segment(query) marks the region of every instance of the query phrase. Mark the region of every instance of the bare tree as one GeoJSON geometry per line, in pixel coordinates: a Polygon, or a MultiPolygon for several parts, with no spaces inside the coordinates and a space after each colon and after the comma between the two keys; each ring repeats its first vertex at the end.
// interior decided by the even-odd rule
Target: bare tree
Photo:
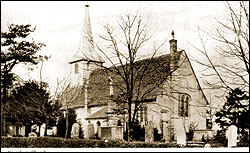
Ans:
{"type": "Polygon", "coordinates": [[[57,78],[57,86],[54,95],[55,99],[57,99],[62,104],[62,108],[65,109],[66,113],[66,129],[65,138],[69,137],[68,136],[69,126],[69,109],[75,105],[77,105],[75,104],[83,99],[84,91],[82,86],[78,85],[71,87],[70,82],[66,79],[69,77],[65,78],[60,81],[57,78]]]}
{"type": "Polygon", "coordinates": [[[243,89],[249,93],[249,2],[244,1],[242,2],[237,2],[237,5],[233,5],[228,2],[226,4],[228,12],[227,21],[217,20],[218,26],[214,27],[216,33],[213,34],[206,32],[211,38],[217,42],[219,47],[215,50],[218,55],[212,57],[208,54],[211,52],[207,49],[206,42],[200,34],[201,45],[202,43],[202,48],[195,47],[205,58],[208,61],[201,61],[197,59],[193,60],[205,68],[203,76],[208,79],[205,82],[209,89],[218,89],[223,91],[223,93],[227,93],[224,91],[229,91],[229,89],[233,89],[239,87],[243,89]]]}
{"type": "MultiPolygon", "coordinates": [[[[178,69],[186,62],[188,62],[187,57],[181,52],[177,52],[169,55],[157,56],[157,53],[166,42],[166,40],[159,45],[160,46],[153,45],[152,49],[149,49],[150,41],[153,35],[150,31],[148,24],[149,19],[137,12],[137,14],[129,13],[119,17],[117,22],[118,24],[118,28],[109,24],[104,25],[104,35],[99,35],[103,43],[101,45],[94,43],[91,34],[89,34],[87,39],[92,45],[96,47],[101,56],[108,65],[102,65],[102,70],[100,71],[99,78],[94,81],[97,86],[103,83],[98,84],[99,80],[104,80],[102,78],[104,74],[113,79],[114,83],[114,94],[112,98],[117,104],[125,106],[119,108],[126,111],[128,115],[128,124],[127,129],[129,132],[132,128],[137,116],[138,110],[140,110],[148,100],[155,100],[156,95],[160,94],[159,91],[170,87],[172,91],[164,94],[168,96],[176,100],[176,96],[172,96],[174,92],[178,93],[178,89],[174,89],[171,80],[178,77],[180,79],[192,74],[173,73],[178,69]],[[145,55],[145,51],[149,51],[149,54],[145,55]]],[[[179,113],[165,105],[160,107],[168,108],[175,113],[179,113]]],[[[91,57],[88,61],[94,61],[91,57]]],[[[98,71],[94,72],[98,74],[98,71]]],[[[107,82],[105,86],[108,86],[107,82]]],[[[181,88],[187,88],[186,86],[181,88]]],[[[127,138],[130,138],[129,134],[127,138]]]]}
{"type": "MultiPolygon", "coordinates": [[[[116,100],[124,104],[125,103],[128,115],[128,132],[132,127],[134,120],[135,122],[136,113],[141,106],[142,103],[147,97],[163,80],[158,79],[154,86],[150,86],[153,80],[148,80],[151,74],[152,78],[155,71],[149,68],[153,65],[156,66],[157,62],[156,60],[153,60],[159,49],[164,45],[166,41],[165,41],[157,48],[154,44],[154,48],[149,56],[148,60],[141,60],[141,63],[137,62],[138,60],[142,59],[144,50],[143,51],[143,46],[149,41],[152,36],[149,31],[148,22],[148,18],[143,17],[138,11],[136,14],[130,13],[127,14],[118,18],[118,29],[108,24],[104,25],[105,35],[99,35],[106,45],[107,46],[101,46],[97,44],[94,44],[105,60],[109,65],[101,67],[110,72],[111,78],[119,78],[121,84],[115,86],[119,89],[119,95],[117,95],[116,100]],[[132,104],[134,104],[134,108],[132,111],[132,104]],[[148,83],[145,84],[147,78],[148,83]]],[[[94,42],[90,40],[92,43],[94,42]]]]}

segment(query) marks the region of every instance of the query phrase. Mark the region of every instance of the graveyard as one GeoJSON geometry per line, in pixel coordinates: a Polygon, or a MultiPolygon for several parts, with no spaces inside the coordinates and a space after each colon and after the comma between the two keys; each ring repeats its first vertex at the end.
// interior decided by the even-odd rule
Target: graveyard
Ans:
{"type": "MultiPolygon", "coordinates": [[[[34,130],[26,137],[19,135],[18,137],[16,136],[1,137],[1,148],[228,148],[243,147],[247,147],[247,144],[239,143],[239,138],[237,134],[237,126],[230,126],[226,132],[226,141],[222,142],[219,138],[215,136],[210,138],[202,138],[206,141],[201,140],[199,141],[187,141],[186,136],[181,130],[177,136],[177,141],[167,142],[162,140],[160,141],[155,141],[154,131],[151,124],[145,128],[145,141],[131,140],[129,142],[124,140],[122,131],[122,127],[114,127],[110,128],[108,127],[104,128],[100,128],[99,131],[103,131],[98,135],[101,137],[94,137],[94,133],[93,126],[89,125],[88,138],[80,138],[80,126],[76,123],[72,125],[70,138],[63,138],[58,136],[54,127],[49,133],[51,133],[47,136],[42,135],[38,136],[37,135],[34,130]]],[[[39,130],[44,131],[44,125],[43,124],[39,130]]]]}

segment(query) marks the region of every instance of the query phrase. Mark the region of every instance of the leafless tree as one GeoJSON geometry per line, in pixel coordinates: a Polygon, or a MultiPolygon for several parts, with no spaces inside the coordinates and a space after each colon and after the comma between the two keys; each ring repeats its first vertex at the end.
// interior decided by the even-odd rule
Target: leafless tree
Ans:
{"type": "MultiPolygon", "coordinates": [[[[145,102],[151,98],[153,99],[152,95],[160,94],[157,89],[161,89],[164,90],[165,86],[163,87],[164,82],[168,81],[169,82],[164,84],[171,88],[171,80],[176,74],[180,79],[180,74],[173,73],[187,61],[187,57],[179,57],[184,55],[179,53],[166,56],[157,56],[158,52],[165,43],[167,39],[162,42],[159,46],[153,45],[152,49],[149,49],[150,41],[153,35],[150,31],[150,27],[148,25],[149,18],[146,17],[137,12],[136,14],[128,13],[118,18],[118,28],[109,24],[104,25],[104,35],[99,35],[103,43],[100,46],[98,43],[94,43],[90,34],[88,39],[97,49],[100,54],[108,64],[106,65],[102,65],[102,67],[110,76],[114,81],[114,89],[117,89],[119,94],[114,94],[113,100],[121,105],[126,106],[122,108],[128,113],[128,131],[131,129],[136,119],[136,114],[143,106],[145,102]],[[178,61],[178,59],[182,59],[184,61],[179,62],[179,65],[172,61],[178,61]],[[150,50],[146,57],[144,52],[147,51],[150,50]]],[[[175,99],[177,98],[171,95],[174,92],[178,92],[177,89],[172,89],[172,93],[165,93],[175,99]]],[[[166,108],[167,106],[161,106],[166,108]]]]}
{"type": "Polygon", "coordinates": [[[203,78],[207,78],[205,82],[209,89],[221,90],[225,94],[228,89],[233,89],[239,87],[249,93],[249,2],[245,1],[240,2],[233,2],[238,5],[231,4],[230,2],[226,2],[226,5],[228,13],[226,16],[226,21],[218,20],[217,19],[218,25],[214,27],[215,31],[215,34],[204,32],[207,34],[217,43],[219,47],[217,47],[215,51],[216,55],[212,57],[208,54],[212,52],[207,49],[206,41],[200,34],[201,45],[202,43],[202,48],[194,47],[205,57],[206,61],[201,61],[197,59],[193,60],[205,68],[203,78]]]}
{"type": "MultiPolygon", "coordinates": [[[[142,84],[145,83],[145,78],[149,79],[149,75],[153,76],[154,71],[148,67],[158,63],[155,60],[153,63],[153,58],[156,54],[159,49],[164,45],[166,41],[162,43],[159,47],[154,46],[154,49],[148,57],[149,60],[145,61],[139,65],[137,61],[141,59],[145,50],[143,50],[143,46],[146,45],[152,36],[149,31],[148,23],[148,19],[137,12],[136,14],[130,13],[119,17],[117,22],[119,28],[115,28],[108,24],[104,25],[105,35],[99,35],[106,45],[107,46],[101,46],[95,43],[95,46],[109,65],[107,66],[101,66],[106,70],[114,75],[121,80],[122,80],[122,84],[116,87],[119,89],[119,102],[126,103],[128,115],[128,132],[132,127],[136,113],[141,105],[142,101],[146,98],[148,94],[156,88],[156,85],[150,88],[148,84],[142,84]],[[134,108],[132,111],[132,104],[134,104],[134,108]]],[[[156,82],[159,84],[160,81],[156,82]]]]}
{"type": "Polygon", "coordinates": [[[84,93],[83,89],[85,89],[82,86],[78,85],[71,87],[71,85],[68,79],[70,77],[66,77],[60,81],[57,79],[57,84],[56,89],[54,95],[55,99],[58,100],[62,104],[62,108],[65,109],[66,113],[66,131],[65,138],[69,137],[68,136],[69,124],[69,109],[75,105],[76,105],[77,102],[82,101],[84,93]]]}

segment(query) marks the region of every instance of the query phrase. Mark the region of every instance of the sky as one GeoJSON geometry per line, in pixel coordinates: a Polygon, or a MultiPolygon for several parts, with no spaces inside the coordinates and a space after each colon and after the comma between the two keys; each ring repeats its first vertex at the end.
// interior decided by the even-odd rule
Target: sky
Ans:
{"type": "MultiPolygon", "coordinates": [[[[48,82],[51,88],[52,94],[55,90],[57,78],[60,80],[66,77],[69,73],[70,68],[68,63],[73,55],[77,50],[79,46],[82,26],[84,18],[86,1],[1,1],[1,31],[7,31],[8,25],[12,23],[17,24],[30,24],[36,27],[35,32],[30,35],[37,42],[46,44],[39,53],[42,55],[52,56],[48,61],[44,61],[42,71],[42,80],[48,82]]],[[[103,32],[102,29],[102,24],[106,23],[113,24],[117,16],[121,15],[130,10],[134,11],[139,10],[150,15],[150,25],[154,35],[152,42],[160,43],[167,39],[167,41],[171,39],[171,31],[175,30],[175,37],[178,41],[178,49],[184,49],[190,57],[194,57],[202,59],[191,45],[200,46],[198,36],[199,34],[198,27],[206,31],[211,31],[216,18],[221,19],[225,14],[225,3],[221,1],[135,1],[88,1],[93,37],[94,41],[98,41],[98,34],[103,32]]],[[[21,65],[16,67],[14,70],[20,77],[27,80],[27,78],[39,80],[39,71],[41,67],[41,63],[33,67],[36,69],[33,71],[27,71],[25,66],[21,65]]],[[[192,63],[194,70],[202,85],[201,77],[201,70],[198,65],[192,63]]],[[[159,52],[159,54],[169,53],[169,44],[170,43],[166,43],[159,52]]]]}

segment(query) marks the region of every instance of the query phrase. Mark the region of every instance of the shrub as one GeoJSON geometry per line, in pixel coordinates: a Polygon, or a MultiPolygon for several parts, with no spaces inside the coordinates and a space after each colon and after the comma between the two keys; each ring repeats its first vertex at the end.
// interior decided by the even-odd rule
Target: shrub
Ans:
{"type": "Polygon", "coordinates": [[[186,133],[187,139],[187,141],[192,141],[194,137],[194,130],[197,128],[198,124],[196,124],[193,122],[191,122],[189,126],[189,132],[186,133]]]}
{"type": "Polygon", "coordinates": [[[159,135],[158,130],[157,128],[154,128],[154,141],[160,141],[162,139],[163,135],[164,134],[160,134],[159,135]]]}
{"type": "MultiPolygon", "coordinates": [[[[58,122],[57,126],[58,132],[57,130],[57,135],[60,137],[65,137],[66,131],[66,119],[63,115],[62,113],[61,115],[58,122]]],[[[76,123],[76,115],[74,110],[73,109],[69,109],[68,120],[68,129],[67,138],[70,138],[71,134],[72,125],[75,123],[76,123]]]]}
{"type": "Polygon", "coordinates": [[[180,147],[176,144],[168,143],[153,143],[137,142],[133,142],[117,141],[111,140],[107,142],[102,141],[104,140],[83,139],[68,139],[56,137],[32,137],[34,138],[28,137],[1,137],[2,141],[1,142],[1,148],[163,148],[176,147],[180,147]]]}
{"type": "Polygon", "coordinates": [[[214,143],[221,144],[225,147],[227,146],[227,141],[225,133],[225,130],[218,130],[215,136],[212,137],[209,141],[210,143],[214,143]]]}

